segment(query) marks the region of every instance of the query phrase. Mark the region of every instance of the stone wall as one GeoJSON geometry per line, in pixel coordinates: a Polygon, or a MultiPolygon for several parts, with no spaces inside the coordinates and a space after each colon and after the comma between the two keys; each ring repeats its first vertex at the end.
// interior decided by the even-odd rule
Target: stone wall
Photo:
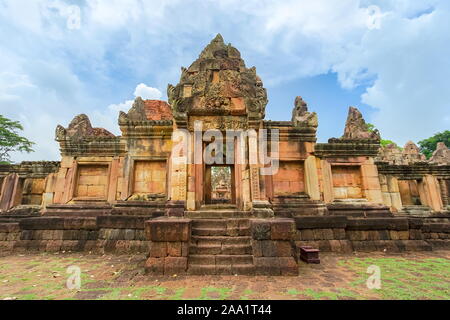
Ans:
{"type": "Polygon", "coordinates": [[[380,251],[398,252],[407,251],[418,251],[449,248],[450,225],[447,219],[435,219],[431,221],[427,219],[406,217],[390,218],[351,218],[344,216],[322,217],[299,217],[295,218],[297,231],[295,237],[296,246],[312,246],[325,252],[380,251]]]}
{"type": "Polygon", "coordinates": [[[291,219],[276,218],[278,219],[251,219],[251,229],[253,256],[256,275],[298,275],[298,268],[296,260],[299,257],[296,255],[295,244],[292,239],[295,233],[295,221],[291,219]]]}
{"type": "Polygon", "coordinates": [[[148,257],[145,268],[148,273],[169,275],[186,273],[188,266],[188,260],[189,246],[191,235],[191,226],[192,220],[180,218],[168,218],[163,217],[145,222],[145,233],[150,244],[148,257]]]}
{"type": "Polygon", "coordinates": [[[22,219],[19,223],[0,223],[0,250],[8,252],[21,252],[30,251],[53,252],[65,251],[103,253],[107,252],[114,253],[148,253],[148,242],[145,237],[144,226],[145,217],[123,216],[101,216],[97,217],[42,217],[22,219]]]}

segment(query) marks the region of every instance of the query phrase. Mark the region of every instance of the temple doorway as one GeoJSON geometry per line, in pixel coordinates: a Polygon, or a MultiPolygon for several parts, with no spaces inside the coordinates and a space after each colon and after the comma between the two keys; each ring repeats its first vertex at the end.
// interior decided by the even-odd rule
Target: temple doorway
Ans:
{"type": "Polygon", "coordinates": [[[205,204],[236,204],[235,189],[234,166],[230,165],[207,165],[205,175],[205,193],[205,204]]]}

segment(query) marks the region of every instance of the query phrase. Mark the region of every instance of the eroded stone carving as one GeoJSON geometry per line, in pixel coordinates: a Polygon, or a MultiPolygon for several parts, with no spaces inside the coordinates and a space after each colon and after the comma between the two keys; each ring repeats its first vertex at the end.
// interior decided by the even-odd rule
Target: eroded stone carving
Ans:
{"type": "Polygon", "coordinates": [[[292,115],[292,121],[294,125],[294,126],[298,127],[299,126],[305,126],[318,127],[318,118],[316,112],[312,112],[314,113],[308,112],[307,104],[303,99],[301,96],[297,96],[295,100],[295,104],[292,115]]]}
{"type": "Polygon", "coordinates": [[[373,131],[369,131],[366,123],[361,113],[358,109],[350,106],[343,137],[345,139],[363,139],[380,140],[380,135],[377,129],[373,131]]]}
{"type": "Polygon", "coordinates": [[[386,161],[394,165],[408,165],[419,162],[426,162],[426,157],[420,153],[420,150],[414,142],[408,141],[402,150],[398,146],[394,144],[390,144],[384,147],[380,148],[379,154],[376,160],[386,161]]]}
{"type": "Polygon", "coordinates": [[[437,148],[433,153],[432,158],[431,156],[430,161],[431,163],[442,164],[450,164],[450,149],[446,146],[444,142],[440,142],[437,144],[437,148]]]}
{"type": "Polygon", "coordinates": [[[422,154],[421,155],[420,150],[414,142],[410,141],[408,141],[405,145],[403,150],[402,155],[408,163],[412,163],[417,162],[426,161],[426,156],[422,154]]]}
{"type": "Polygon", "coordinates": [[[67,128],[65,128],[60,125],[57,126],[55,134],[56,136],[56,140],[62,140],[67,137],[72,140],[79,140],[88,137],[113,137],[115,136],[104,128],[96,128],[92,127],[91,123],[87,115],[81,114],[75,117],[71,122],[67,128]]]}

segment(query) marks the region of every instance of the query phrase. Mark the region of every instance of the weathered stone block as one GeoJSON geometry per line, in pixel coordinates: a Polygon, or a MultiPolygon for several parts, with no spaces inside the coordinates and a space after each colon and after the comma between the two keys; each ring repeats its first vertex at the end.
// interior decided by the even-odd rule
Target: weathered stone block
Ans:
{"type": "Polygon", "coordinates": [[[368,236],[367,235],[367,240],[373,241],[380,240],[381,240],[379,232],[376,230],[374,231],[366,231],[368,236]]]}
{"type": "Polygon", "coordinates": [[[149,253],[149,257],[154,257],[159,258],[166,257],[167,255],[167,242],[150,242],[150,246],[149,244],[150,249],[149,253]]]}
{"type": "Polygon", "coordinates": [[[52,240],[53,238],[54,233],[53,231],[55,230],[43,230],[41,236],[42,236],[42,240],[52,240]]]}
{"type": "Polygon", "coordinates": [[[135,240],[135,230],[133,229],[124,229],[124,239],[127,240],[135,240]]]}
{"type": "Polygon", "coordinates": [[[409,231],[400,231],[398,233],[400,241],[401,240],[409,240],[409,231]]]}
{"type": "Polygon", "coordinates": [[[63,244],[63,240],[51,240],[47,242],[46,249],[47,252],[57,252],[61,251],[62,246],[63,244]]]}
{"type": "Polygon", "coordinates": [[[166,257],[164,260],[164,275],[182,274],[186,272],[187,270],[187,260],[189,260],[185,257],[166,257]]]}
{"type": "Polygon", "coordinates": [[[291,257],[293,254],[291,245],[290,241],[286,241],[265,240],[261,241],[260,240],[261,245],[262,255],[264,257],[291,257]]]}
{"type": "Polygon", "coordinates": [[[276,219],[272,221],[271,222],[271,239],[274,240],[290,240],[292,239],[296,229],[295,226],[295,220],[291,219],[276,219]]]}
{"type": "Polygon", "coordinates": [[[30,218],[22,219],[19,223],[21,229],[26,230],[57,230],[64,229],[64,220],[66,219],[59,217],[38,217],[36,218],[30,218]]]}
{"type": "Polygon", "coordinates": [[[0,223],[0,233],[5,233],[20,232],[21,230],[19,224],[20,223],[0,223]]]}
{"type": "Polygon", "coordinates": [[[164,258],[157,258],[151,257],[149,258],[148,258],[145,264],[145,269],[147,273],[156,274],[164,274],[164,258]]]}
{"type": "Polygon", "coordinates": [[[315,229],[336,228],[345,228],[347,223],[347,216],[302,216],[295,218],[296,226],[297,229],[315,229]]]}
{"type": "Polygon", "coordinates": [[[23,240],[31,240],[33,236],[33,230],[23,230],[21,233],[20,239],[23,240]]]}
{"type": "Polygon", "coordinates": [[[20,239],[20,233],[18,232],[10,232],[12,233],[8,233],[6,239],[8,241],[16,241],[20,239]]]}
{"type": "Polygon", "coordinates": [[[254,258],[255,268],[255,274],[258,275],[281,275],[281,271],[278,257],[257,257],[259,258],[254,258]]]}
{"type": "Polygon", "coordinates": [[[314,240],[314,233],[312,229],[302,229],[304,230],[300,230],[301,234],[301,240],[314,240]]]}
{"type": "Polygon", "coordinates": [[[258,240],[269,240],[271,237],[271,224],[267,220],[263,220],[253,219],[255,220],[251,220],[251,234],[253,239],[258,240]]]}
{"type": "Polygon", "coordinates": [[[72,229],[77,230],[96,230],[97,228],[97,219],[94,217],[66,217],[68,218],[64,218],[64,229],[68,230],[72,229]]]}
{"type": "Polygon", "coordinates": [[[398,231],[393,230],[389,230],[390,238],[392,240],[399,240],[400,238],[398,232],[398,231]]]}
{"type": "Polygon", "coordinates": [[[413,240],[422,240],[424,239],[422,231],[419,229],[411,229],[409,230],[410,238],[408,239],[413,240]]]}
{"type": "Polygon", "coordinates": [[[157,218],[157,219],[146,221],[145,226],[145,230],[147,239],[153,241],[166,241],[170,242],[185,241],[189,241],[191,233],[191,219],[165,218],[157,218]]]}
{"type": "Polygon", "coordinates": [[[334,239],[338,240],[342,240],[346,239],[346,234],[345,229],[338,228],[336,229],[337,228],[333,229],[333,233],[334,239]]]}
{"type": "Polygon", "coordinates": [[[351,218],[353,219],[348,219],[347,224],[347,230],[393,230],[404,231],[409,229],[408,220],[407,218],[351,218]]]}
{"type": "Polygon", "coordinates": [[[167,242],[167,255],[173,257],[181,257],[182,255],[182,242],[167,242]]]}
{"type": "Polygon", "coordinates": [[[320,240],[324,239],[324,237],[323,230],[325,229],[313,229],[314,240],[320,240]]]}
{"type": "Polygon", "coordinates": [[[298,267],[297,263],[293,257],[280,257],[278,259],[280,267],[280,272],[282,276],[296,276],[299,274],[298,267]]]}
{"type": "Polygon", "coordinates": [[[144,229],[144,223],[148,218],[141,216],[133,216],[119,215],[115,216],[112,215],[108,216],[97,216],[97,224],[98,228],[119,229],[144,229]]]}

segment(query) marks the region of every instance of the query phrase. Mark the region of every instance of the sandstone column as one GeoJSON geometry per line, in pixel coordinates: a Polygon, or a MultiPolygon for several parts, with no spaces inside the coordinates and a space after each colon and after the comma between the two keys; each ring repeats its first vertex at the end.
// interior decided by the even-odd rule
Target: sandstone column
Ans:
{"type": "Polygon", "coordinates": [[[322,174],[323,187],[324,201],[326,203],[330,203],[334,201],[333,188],[332,174],[331,167],[330,163],[326,160],[321,160],[322,174]]]}
{"type": "Polygon", "coordinates": [[[428,201],[428,204],[433,211],[439,212],[443,209],[441,197],[439,189],[439,185],[437,180],[435,176],[429,175],[425,175],[423,178],[423,190],[428,201]]]}
{"type": "Polygon", "coordinates": [[[316,162],[316,158],[314,156],[310,156],[305,160],[304,164],[305,168],[305,190],[308,195],[309,195],[311,200],[320,200],[320,195],[319,182],[316,162]]]}

